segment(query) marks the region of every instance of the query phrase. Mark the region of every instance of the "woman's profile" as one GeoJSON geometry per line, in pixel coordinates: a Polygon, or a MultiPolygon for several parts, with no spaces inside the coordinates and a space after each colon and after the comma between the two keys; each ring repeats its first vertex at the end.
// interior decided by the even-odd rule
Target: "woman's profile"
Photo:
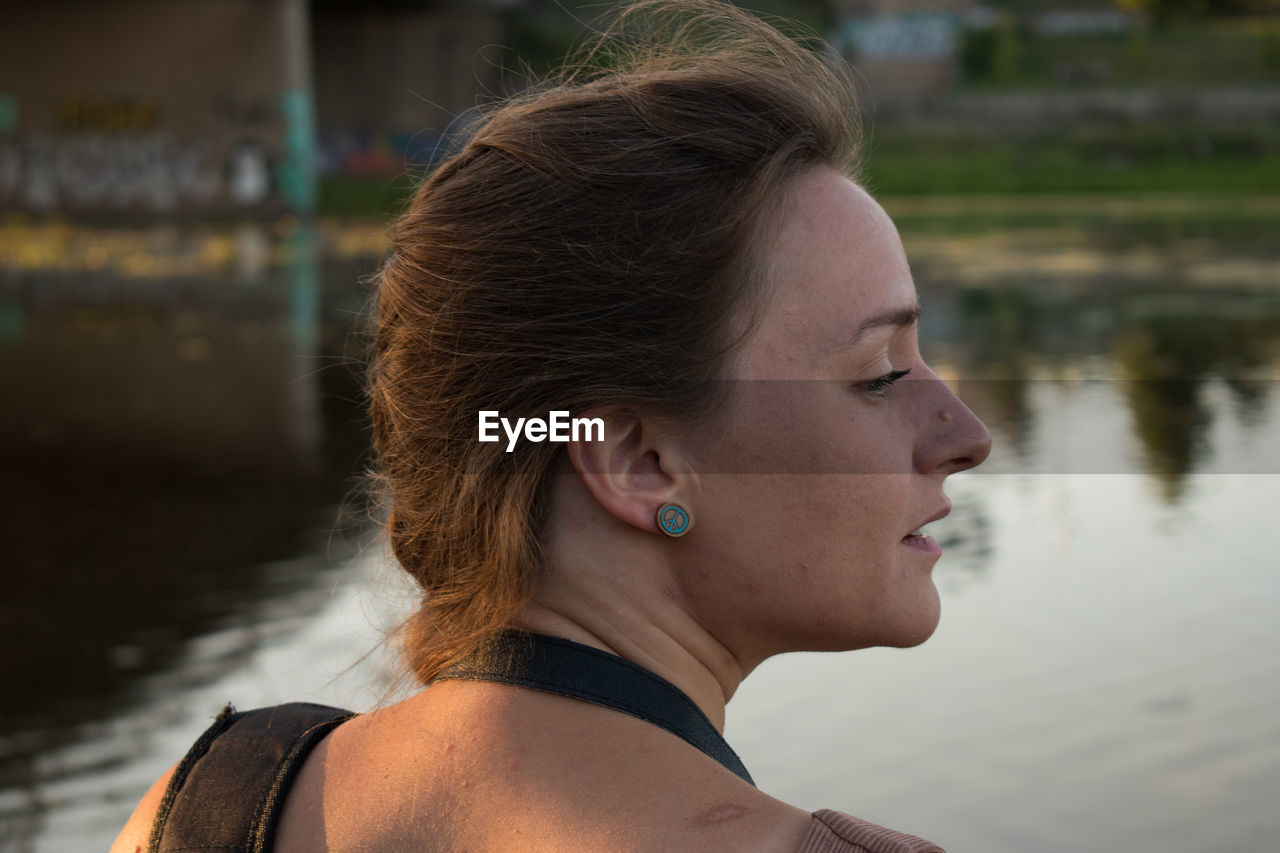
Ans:
{"type": "Polygon", "coordinates": [[[858,156],[851,85],[827,60],[731,5],[713,0],[631,2],[595,49],[593,71],[578,69],[491,108],[463,145],[432,172],[394,228],[394,252],[379,275],[369,395],[389,540],[398,563],[421,585],[422,603],[400,635],[408,663],[425,690],[360,716],[300,705],[223,717],[144,799],[113,849],[588,851],[926,851],[938,846],[855,818],[856,802],[810,813],[761,792],[722,735],[727,704],[744,678],[765,659],[784,652],[918,645],[936,629],[940,606],[930,573],[941,552],[920,527],[948,513],[944,478],[982,462],[990,449],[988,431],[925,364],[917,348],[917,295],[895,225],[850,175],[858,156]],[[557,411],[582,422],[578,434],[547,429],[557,411]],[[481,440],[483,413],[489,414],[500,440],[481,440]]]}

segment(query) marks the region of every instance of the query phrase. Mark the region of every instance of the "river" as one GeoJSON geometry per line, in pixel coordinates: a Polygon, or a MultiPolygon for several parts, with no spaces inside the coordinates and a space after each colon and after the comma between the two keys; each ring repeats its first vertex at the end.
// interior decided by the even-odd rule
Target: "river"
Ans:
{"type": "MultiPolygon", "coordinates": [[[[954,512],[933,527],[945,553],[934,572],[944,603],[938,632],[918,649],[782,655],[753,672],[729,706],[726,734],[762,789],[806,809],[834,808],[933,839],[955,853],[1098,850],[1222,853],[1270,848],[1280,831],[1274,791],[1280,790],[1280,565],[1269,532],[1280,489],[1280,203],[1273,199],[1091,197],[888,199],[917,276],[923,355],[990,426],[995,446],[986,465],[947,480],[954,512]]],[[[5,456],[2,662],[6,697],[0,705],[0,846],[11,851],[105,850],[150,781],[177,759],[227,700],[242,708],[302,698],[366,710],[405,691],[385,637],[412,598],[373,533],[361,487],[367,440],[359,399],[363,286],[385,248],[377,223],[104,229],[10,221],[0,224],[0,436],[5,456]]]]}

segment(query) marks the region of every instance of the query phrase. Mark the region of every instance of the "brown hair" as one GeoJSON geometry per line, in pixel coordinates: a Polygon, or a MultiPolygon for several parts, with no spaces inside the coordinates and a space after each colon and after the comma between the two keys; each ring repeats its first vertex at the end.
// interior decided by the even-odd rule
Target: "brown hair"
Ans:
{"type": "Polygon", "coordinates": [[[394,253],[379,275],[370,394],[377,462],[391,509],[387,523],[394,555],[422,588],[423,603],[402,629],[402,645],[417,679],[426,683],[510,622],[528,600],[542,562],[539,540],[558,443],[524,443],[515,451],[476,440],[479,410],[523,417],[626,407],[694,419],[714,404],[706,390],[750,323],[737,322],[755,306],[763,284],[754,252],[795,174],[818,163],[852,171],[856,148],[853,86],[825,58],[730,4],[713,0],[644,0],[628,4],[609,31],[597,38],[582,65],[491,109],[467,143],[429,176],[393,229],[394,253]]]}

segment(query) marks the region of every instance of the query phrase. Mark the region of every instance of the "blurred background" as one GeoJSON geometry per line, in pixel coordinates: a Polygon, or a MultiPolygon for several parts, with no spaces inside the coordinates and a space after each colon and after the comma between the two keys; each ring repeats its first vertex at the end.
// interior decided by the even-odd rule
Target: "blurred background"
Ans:
{"type": "MultiPolygon", "coordinates": [[[[765,663],[732,701],[727,735],[765,790],[806,809],[835,808],[931,838],[953,851],[1252,851],[1273,849],[1280,832],[1280,565],[1272,537],[1280,464],[1280,5],[1272,0],[781,0],[741,5],[803,23],[854,64],[862,91],[866,184],[899,223],[925,310],[920,343],[928,361],[990,425],[996,446],[986,466],[948,480],[954,513],[937,524],[944,619],[934,639],[916,650],[785,656],[765,663]]],[[[610,3],[389,0],[52,0],[9,7],[0,16],[0,543],[0,849],[18,851],[105,850],[150,782],[179,757],[227,700],[241,707],[303,699],[365,709],[396,695],[396,661],[382,641],[412,597],[377,542],[360,486],[368,439],[360,395],[366,281],[386,251],[385,226],[476,104],[551,66],[610,3]]]]}

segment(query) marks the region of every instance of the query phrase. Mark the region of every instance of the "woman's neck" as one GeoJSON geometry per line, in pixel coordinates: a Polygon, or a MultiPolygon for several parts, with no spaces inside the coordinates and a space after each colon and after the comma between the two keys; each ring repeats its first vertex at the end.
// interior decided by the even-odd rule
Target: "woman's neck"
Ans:
{"type": "Polygon", "coordinates": [[[704,631],[672,623],[671,617],[653,619],[633,596],[624,598],[587,594],[569,595],[562,590],[552,594],[545,591],[525,608],[518,627],[539,633],[562,637],[617,655],[660,676],[673,684],[693,701],[719,732],[723,733],[726,705],[746,673],[729,651],[704,631]]]}

